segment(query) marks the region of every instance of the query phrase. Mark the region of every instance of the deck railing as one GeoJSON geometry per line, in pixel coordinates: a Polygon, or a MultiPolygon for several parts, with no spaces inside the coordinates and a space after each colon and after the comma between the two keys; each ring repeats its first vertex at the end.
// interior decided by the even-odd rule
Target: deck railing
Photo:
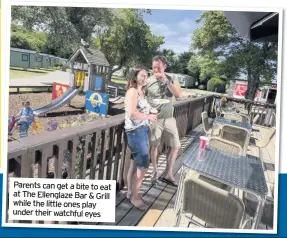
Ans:
{"type": "MultiPolygon", "coordinates": [[[[40,134],[14,141],[8,143],[8,172],[7,195],[8,198],[9,177],[38,178],[54,178],[106,180],[117,180],[117,190],[122,189],[125,184],[126,175],[130,157],[130,152],[126,144],[126,140],[124,130],[124,114],[120,114],[106,119],[98,120],[85,124],[79,127],[58,130],[46,133],[45,136],[40,134]]],[[[174,116],[176,120],[180,138],[185,136],[187,132],[201,124],[201,113],[204,109],[209,112],[213,101],[213,95],[182,101],[178,101],[174,103],[174,116]]],[[[161,150],[166,147],[162,145],[161,150]]],[[[7,212],[8,210],[8,201],[7,203],[7,212]]]]}
{"type": "MultiPolygon", "coordinates": [[[[244,108],[246,112],[250,117],[252,123],[254,120],[254,124],[266,126],[270,127],[275,125],[276,117],[276,104],[271,104],[258,102],[250,100],[231,97],[226,97],[227,101],[229,102],[233,102],[237,104],[241,104],[244,108]]],[[[223,97],[219,95],[214,95],[214,99],[219,99],[223,97]]]]}

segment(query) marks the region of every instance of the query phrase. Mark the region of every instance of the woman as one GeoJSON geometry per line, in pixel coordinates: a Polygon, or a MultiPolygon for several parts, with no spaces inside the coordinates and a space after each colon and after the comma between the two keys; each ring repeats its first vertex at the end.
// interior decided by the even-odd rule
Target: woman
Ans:
{"type": "Polygon", "coordinates": [[[149,166],[148,139],[149,124],[157,120],[156,109],[151,108],[144,96],[144,88],[146,84],[148,75],[146,70],[142,68],[133,70],[131,77],[126,87],[125,108],[125,129],[127,137],[127,142],[131,152],[131,161],[127,177],[128,189],[127,197],[134,206],[141,210],[147,209],[147,206],[139,195],[139,189],[145,174],[149,166]],[[155,114],[150,114],[152,112],[155,114]]]}

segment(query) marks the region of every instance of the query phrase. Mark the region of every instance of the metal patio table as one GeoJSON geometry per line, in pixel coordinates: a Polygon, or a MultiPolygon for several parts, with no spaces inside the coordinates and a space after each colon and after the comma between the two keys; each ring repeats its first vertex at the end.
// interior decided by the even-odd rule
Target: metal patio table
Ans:
{"type": "Polygon", "coordinates": [[[252,156],[233,156],[216,149],[210,148],[206,148],[203,153],[201,160],[197,159],[200,151],[198,142],[196,142],[187,149],[183,155],[183,163],[177,195],[175,207],[176,220],[177,220],[179,211],[180,201],[182,194],[183,183],[187,170],[193,170],[201,175],[238,189],[240,189],[247,193],[254,195],[258,199],[258,203],[253,222],[252,229],[257,229],[262,216],[266,197],[268,190],[261,162],[259,158],[252,156]]]}

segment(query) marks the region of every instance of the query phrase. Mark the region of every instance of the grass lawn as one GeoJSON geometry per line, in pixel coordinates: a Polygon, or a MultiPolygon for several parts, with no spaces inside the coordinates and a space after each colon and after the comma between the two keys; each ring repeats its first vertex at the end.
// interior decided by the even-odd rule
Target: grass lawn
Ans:
{"type": "Polygon", "coordinates": [[[39,75],[47,74],[47,72],[32,72],[28,70],[27,71],[13,70],[10,69],[10,79],[21,78],[28,78],[36,76],[41,76],[39,75]]]}
{"type": "Polygon", "coordinates": [[[30,69],[24,70],[23,68],[11,67],[10,70],[10,79],[21,78],[27,78],[36,76],[40,76],[46,74],[50,72],[55,71],[55,69],[30,69]]]}
{"type": "Polygon", "coordinates": [[[190,89],[182,88],[182,91],[186,93],[190,93],[194,94],[198,93],[196,94],[213,94],[213,92],[211,92],[204,90],[194,89],[190,89]]]}

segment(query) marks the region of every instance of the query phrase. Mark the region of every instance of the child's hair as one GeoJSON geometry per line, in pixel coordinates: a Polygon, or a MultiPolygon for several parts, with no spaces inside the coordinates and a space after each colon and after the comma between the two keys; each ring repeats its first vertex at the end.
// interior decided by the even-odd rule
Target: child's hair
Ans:
{"type": "Polygon", "coordinates": [[[125,88],[127,90],[129,90],[131,88],[137,88],[138,84],[137,86],[137,77],[140,71],[145,70],[147,72],[149,71],[143,67],[139,67],[132,69],[132,70],[129,75],[128,83],[125,88]]]}
{"type": "Polygon", "coordinates": [[[30,106],[30,101],[24,101],[23,100],[22,105],[25,106],[25,104],[29,104],[30,106]]]}

